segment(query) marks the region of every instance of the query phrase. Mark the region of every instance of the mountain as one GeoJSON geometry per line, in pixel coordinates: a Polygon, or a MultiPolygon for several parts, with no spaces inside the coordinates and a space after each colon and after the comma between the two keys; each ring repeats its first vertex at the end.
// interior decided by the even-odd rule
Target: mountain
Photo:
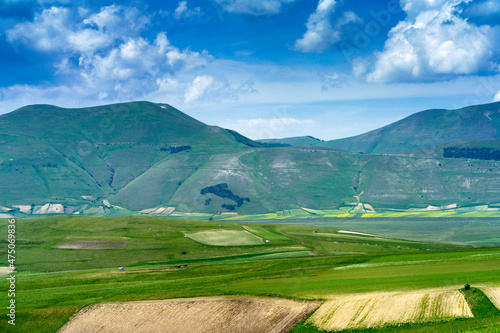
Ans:
{"type": "Polygon", "coordinates": [[[458,114],[456,126],[450,121],[443,123],[446,111],[427,111],[388,126],[389,130],[379,131],[377,148],[401,147],[388,139],[408,137],[405,150],[411,147],[418,148],[403,154],[365,154],[318,146],[295,146],[277,147],[247,138],[234,131],[206,125],[166,104],[135,102],[78,109],[67,109],[44,105],[28,106],[0,117],[0,209],[4,212],[15,210],[31,214],[59,213],[76,214],[116,214],[124,208],[129,211],[160,212],[213,213],[222,212],[245,214],[265,213],[297,208],[331,209],[354,204],[359,200],[376,208],[424,208],[428,206],[468,205],[500,203],[500,162],[486,158],[496,155],[495,142],[478,140],[471,147],[469,124],[474,128],[489,124],[479,138],[491,138],[498,113],[493,113],[491,106],[469,107],[470,113],[485,116],[478,120],[458,114]],[[438,133],[437,137],[445,143],[430,150],[415,143],[404,126],[413,123],[415,136],[421,137],[423,133],[438,133]],[[448,139],[439,130],[439,124],[447,124],[440,130],[449,134],[449,127],[462,128],[463,136],[451,135],[448,139]],[[450,148],[453,154],[450,158],[444,157],[445,148],[450,148]]]}
{"type": "Polygon", "coordinates": [[[436,109],[419,112],[394,123],[358,136],[324,142],[320,145],[348,150],[353,152],[374,153],[395,153],[442,145],[457,141],[470,140],[491,140],[500,139],[500,102],[490,104],[468,107],[455,110],[444,110],[436,109]]]}
{"type": "MultiPolygon", "coordinates": [[[[79,109],[67,109],[46,105],[36,105],[24,107],[11,113],[0,116],[0,178],[3,179],[0,186],[4,204],[19,202],[38,204],[48,201],[55,201],[83,203],[82,196],[96,197],[107,197],[117,192],[146,171],[173,153],[194,150],[198,153],[210,155],[214,151],[220,152],[237,150],[248,147],[253,141],[248,139],[243,143],[238,142],[235,134],[221,128],[204,124],[168,105],[143,102],[129,103],[79,109]]],[[[262,145],[255,142],[256,146],[262,145]]]]}

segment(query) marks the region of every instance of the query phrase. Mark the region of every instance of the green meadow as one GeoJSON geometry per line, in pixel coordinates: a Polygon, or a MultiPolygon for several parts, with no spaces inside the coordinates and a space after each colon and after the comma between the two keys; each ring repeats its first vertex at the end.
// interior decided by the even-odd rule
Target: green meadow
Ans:
{"type": "MultiPolygon", "coordinates": [[[[351,221],[340,226],[321,221],[308,225],[298,224],[274,224],[228,221],[195,221],[158,217],[45,217],[33,219],[17,219],[16,224],[16,332],[56,332],[77,311],[88,305],[105,302],[160,299],[228,294],[267,295],[298,299],[322,300],[328,295],[401,290],[412,290],[453,286],[458,289],[468,284],[479,289],[481,285],[500,286],[500,249],[495,247],[475,247],[468,244],[469,239],[457,244],[437,242],[436,238],[447,237],[445,225],[433,231],[444,235],[425,238],[429,231],[422,230],[418,241],[393,237],[394,233],[374,232],[368,227],[360,228],[361,222],[351,221]],[[219,232],[218,242],[228,240],[222,236],[230,234],[247,243],[242,245],[211,243],[204,237],[192,237],[209,234],[212,241],[219,232]],[[375,235],[363,235],[344,233],[338,230],[362,231],[375,235]],[[171,267],[175,265],[188,265],[181,269],[171,267]],[[124,272],[119,272],[118,267],[126,267],[124,272]]],[[[368,332],[408,332],[457,331],[488,332],[500,325],[500,318],[496,312],[487,312],[487,315],[474,318],[411,324],[364,330],[368,332]]],[[[0,287],[0,305],[9,303],[7,279],[1,278],[0,287]]],[[[11,329],[6,320],[7,309],[4,305],[0,310],[0,332],[7,332],[11,329]]],[[[6,239],[1,241],[0,266],[7,266],[6,239]]],[[[316,328],[302,322],[292,332],[319,332],[316,328]]],[[[0,235],[7,235],[7,220],[0,220],[0,235]]],[[[484,299],[479,298],[476,303],[483,304],[484,299]]],[[[471,233],[471,240],[478,236],[471,233]]]]}

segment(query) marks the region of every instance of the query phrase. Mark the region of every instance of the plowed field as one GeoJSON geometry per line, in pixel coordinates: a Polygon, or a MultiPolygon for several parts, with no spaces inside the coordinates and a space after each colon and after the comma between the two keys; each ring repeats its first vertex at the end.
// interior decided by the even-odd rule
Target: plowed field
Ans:
{"type": "Polygon", "coordinates": [[[299,322],[320,304],[313,302],[301,302],[276,298],[251,297],[243,296],[223,296],[215,297],[176,299],[160,301],[147,301],[120,303],[97,304],[86,308],[81,311],[66,325],[58,332],[62,333],[117,332],[124,333],[169,332],[176,333],[235,332],[248,333],[267,332],[271,333],[286,332],[299,322]]]}

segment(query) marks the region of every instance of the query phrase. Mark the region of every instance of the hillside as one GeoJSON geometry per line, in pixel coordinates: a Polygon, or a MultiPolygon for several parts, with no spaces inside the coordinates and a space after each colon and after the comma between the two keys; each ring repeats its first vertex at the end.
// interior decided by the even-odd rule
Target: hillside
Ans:
{"type": "Polygon", "coordinates": [[[1,196],[0,203],[7,204],[41,204],[53,201],[78,204],[86,202],[81,196],[98,198],[106,197],[115,193],[157,163],[170,156],[193,150],[200,154],[210,154],[215,151],[220,152],[249,148],[246,144],[238,142],[233,134],[221,128],[205,125],[168,105],[143,102],[130,103],[80,109],[66,109],[45,105],[28,106],[7,114],[0,116],[0,177],[4,180],[0,185],[1,196]]]}
{"type": "Polygon", "coordinates": [[[490,104],[473,106],[455,110],[428,110],[417,113],[387,126],[357,136],[324,142],[320,145],[348,150],[353,152],[374,153],[395,153],[442,145],[456,141],[469,140],[489,140],[500,139],[500,102],[490,104]]]}
{"type": "MultiPolygon", "coordinates": [[[[443,151],[449,144],[398,155],[352,153],[335,148],[314,146],[293,146],[279,147],[251,140],[233,131],[206,125],[165,104],[137,102],[80,109],[65,109],[44,105],[28,106],[0,117],[0,209],[2,213],[111,215],[144,214],[198,213],[207,217],[213,214],[253,214],[295,209],[332,209],[355,206],[359,202],[374,208],[406,209],[453,205],[462,206],[499,204],[500,200],[500,161],[462,158],[443,158],[443,151]]],[[[427,111],[388,126],[376,140],[386,140],[390,137],[409,135],[402,124],[407,123],[421,126],[420,133],[436,131],[447,111],[427,111]],[[427,116],[428,125],[415,120],[427,116]]],[[[487,120],[470,121],[471,127],[491,124],[477,136],[493,137],[493,126],[499,115],[485,112],[492,105],[467,108],[471,114],[481,113],[487,120]]],[[[473,141],[476,149],[489,148],[494,152],[495,141],[473,141]]],[[[379,141],[379,149],[395,149],[396,141],[379,141]]],[[[462,118],[454,128],[463,127],[464,138],[470,132],[462,118]]],[[[440,134],[441,139],[455,141],[459,136],[440,134]]],[[[362,214],[367,210],[361,206],[352,210],[362,214]]],[[[456,147],[461,153],[465,139],[456,147]]],[[[408,139],[407,148],[417,144],[408,139]]],[[[448,133],[448,126],[443,126],[442,133],[448,133]]]]}

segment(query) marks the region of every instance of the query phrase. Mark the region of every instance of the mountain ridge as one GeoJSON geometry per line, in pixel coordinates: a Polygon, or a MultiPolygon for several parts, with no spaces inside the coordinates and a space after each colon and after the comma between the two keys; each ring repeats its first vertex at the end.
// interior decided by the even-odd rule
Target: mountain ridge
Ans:
{"type": "MultiPolygon", "coordinates": [[[[207,125],[166,104],[131,102],[79,109],[66,109],[42,105],[28,106],[0,117],[0,177],[5,180],[0,184],[0,205],[9,209],[21,205],[25,211],[49,211],[50,205],[61,205],[66,213],[96,214],[123,208],[137,212],[157,207],[189,213],[213,214],[223,212],[245,214],[265,213],[305,207],[313,209],[336,209],[357,201],[377,209],[386,207],[401,209],[433,206],[489,204],[500,202],[500,162],[476,160],[472,163],[462,158],[443,158],[443,144],[431,152],[419,147],[411,153],[398,152],[371,154],[345,151],[327,146],[300,146],[272,147],[265,143],[254,141],[234,131],[207,125]],[[221,188],[224,183],[224,191],[202,193],[205,188],[221,188]],[[78,116],[83,111],[87,117],[78,116]]],[[[491,111],[492,107],[478,106],[479,112],[491,111]]],[[[475,146],[481,148],[481,140],[475,140],[475,146]]],[[[435,130],[436,121],[431,129],[423,128],[427,132],[435,130]]],[[[492,122],[497,116],[489,113],[492,122]]],[[[439,135],[446,136],[448,128],[439,135]]]]}
{"type": "MultiPolygon", "coordinates": [[[[374,130],[358,135],[346,138],[326,141],[316,141],[316,145],[338,148],[353,152],[372,153],[398,153],[451,143],[456,141],[471,140],[493,140],[500,139],[500,102],[471,106],[458,109],[431,109],[418,112],[395,122],[374,130]]],[[[275,141],[292,145],[301,145],[300,139],[304,137],[291,137],[293,138],[275,139],[265,141],[275,141]]]]}

